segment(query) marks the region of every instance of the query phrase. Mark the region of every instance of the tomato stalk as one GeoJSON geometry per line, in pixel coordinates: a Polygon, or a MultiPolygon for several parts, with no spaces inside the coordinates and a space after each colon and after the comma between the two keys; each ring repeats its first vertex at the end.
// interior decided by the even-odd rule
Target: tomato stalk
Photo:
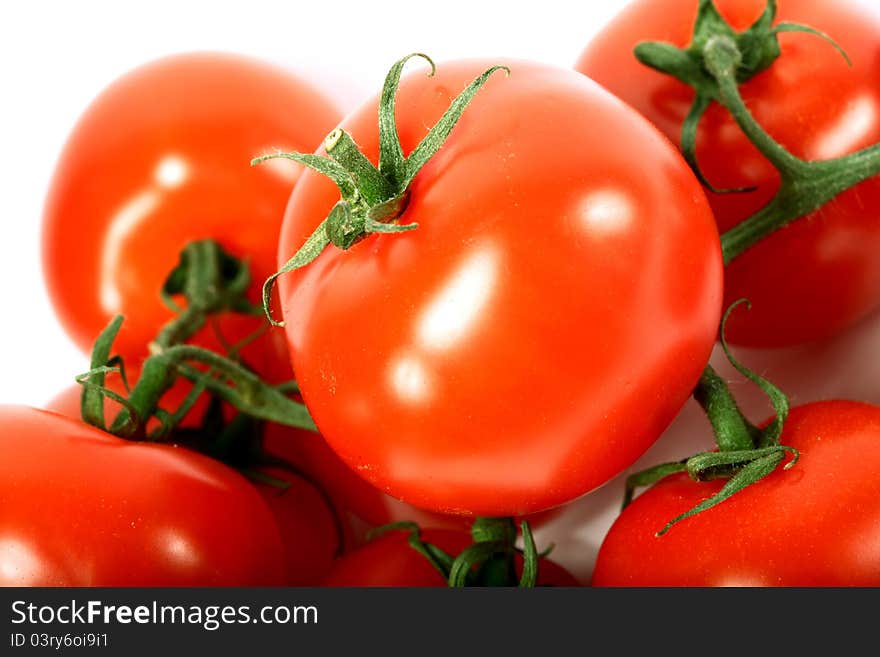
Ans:
{"type": "Polygon", "coordinates": [[[309,264],[330,245],[346,250],[370,234],[403,232],[417,228],[417,224],[396,223],[406,209],[409,187],[418,172],[440,149],[472,99],[493,73],[499,70],[510,71],[504,66],[490,67],[470,83],[454,100],[438,121],[408,156],[404,156],[396,124],[395,99],[403,68],[409,59],[420,57],[429,63],[432,76],[436,70],[434,62],[426,55],[416,52],[396,61],[387,75],[381,92],[378,115],[379,131],[379,162],[377,167],[360,151],[351,136],[341,128],[334,129],[323,142],[327,156],[294,152],[269,154],[252,160],[253,165],[275,158],[291,159],[330,178],[339,188],[341,198],[304,244],[282,268],[266,280],[263,287],[263,308],[272,326],[283,326],[284,322],[273,319],[269,306],[271,292],[279,276],[309,264]]]}
{"type": "Polygon", "coordinates": [[[731,353],[724,337],[724,327],[730,314],[741,302],[737,302],[727,309],[722,321],[721,340],[723,350],[730,363],[744,376],[761,388],[768,397],[775,411],[775,417],[767,426],[760,428],[751,423],[741,411],[727,384],[710,365],[706,367],[693,395],[705,412],[713,428],[717,451],[699,453],[680,461],[661,464],[629,476],[626,481],[623,505],[624,509],[632,500],[636,488],[648,486],[670,475],[685,471],[695,481],[707,481],[720,478],[727,479],[727,483],[714,495],[671,520],[657,532],[657,536],[664,534],[676,523],[713,507],[773,472],[789,453],[793,456],[783,467],[788,470],[796,463],[799,455],[796,449],[780,444],[781,433],[789,410],[789,399],[779,388],[750,370],[736,360],[731,353]]]}
{"type": "Polygon", "coordinates": [[[743,83],[770,67],[781,53],[777,35],[782,32],[804,32],[823,38],[831,44],[850,62],[846,54],[829,36],[808,26],[791,23],[773,24],[777,9],[776,0],[768,0],[764,11],[752,26],[741,32],[735,31],[719,13],[712,0],[700,0],[691,43],[684,49],[665,42],[642,42],[635,47],[634,54],[641,63],[678,79],[694,89],[695,95],[691,108],[682,126],[680,147],[683,155],[702,183],[714,193],[732,193],[752,191],[752,188],[718,189],[703,175],[696,156],[696,135],[700,120],[712,102],[724,103],[718,82],[707,69],[705,59],[707,46],[711,40],[721,37],[731,40],[742,56],[733,72],[736,83],[743,83]]]}
{"type": "Polygon", "coordinates": [[[726,232],[721,237],[724,261],[726,265],[768,235],[796,219],[816,211],[841,193],[880,173],[880,144],[876,144],[851,154],[830,160],[808,161],[798,158],[773,139],[756,121],[742,100],[734,74],[741,56],[734,42],[724,37],[716,37],[709,41],[705,50],[705,65],[718,83],[721,101],[750,140],[780,173],[781,181],[780,188],[772,200],[755,214],[726,232]]]}
{"type": "Polygon", "coordinates": [[[171,272],[163,286],[162,295],[168,305],[180,312],[159,333],[150,346],[151,354],[144,362],[140,377],[126,398],[105,388],[105,375],[111,371],[120,371],[127,388],[122,359],[111,357],[112,345],[122,325],[122,317],[115,317],[97,339],[91,357],[91,370],[76,379],[84,385],[81,404],[83,421],[120,437],[136,440],[161,440],[169,435],[202,393],[207,391],[253,417],[295,427],[317,430],[304,405],[289,398],[285,388],[269,385],[246,367],[230,358],[199,347],[182,344],[204,326],[209,317],[222,312],[256,313],[260,312],[244,296],[251,278],[247,266],[223,251],[214,241],[205,240],[191,243],[181,253],[179,265],[171,272]],[[159,407],[160,399],[181,375],[193,382],[194,388],[178,409],[171,414],[159,407]],[[119,402],[123,407],[110,427],[106,426],[103,410],[105,396],[119,402]],[[147,421],[156,416],[161,422],[161,428],[147,435],[147,421]],[[172,295],[184,295],[186,307],[182,310],[173,302],[172,295]]]}
{"type": "Polygon", "coordinates": [[[250,282],[249,270],[245,263],[229,255],[213,240],[202,240],[189,243],[181,253],[179,264],[168,276],[160,293],[165,303],[178,314],[163,327],[150,345],[151,356],[146,359],[137,382],[126,397],[104,387],[104,378],[108,372],[120,371],[128,390],[122,358],[110,358],[112,347],[124,319],[120,316],[114,318],[97,339],[91,357],[92,370],[77,379],[84,385],[81,406],[83,421],[117,436],[132,440],[163,441],[172,434],[176,443],[185,445],[235,468],[250,479],[278,487],[281,493],[290,483],[268,477],[259,467],[277,466],[309,483],[331,511],[337,538],[337,552],[344,547],[344,531],[336,506],[322,485],[290,462],[267,453],[262,446],[263,424],[267,421],[317,431],[305,406],[288,397],[299,389],[295,382],[272,386],[239,362],[206,349],[184,344],[216,314],[224,312],[259,314],[261,310],[249,302],[245,296],[250,282]],[[171,414],[158,407],[162,397],[180,376],[193,381],[193,387],[179,407],[171,414]],[[204,393],[210,394],[210,403],[199,428],[176,428],[204,393]],[[123,407],[110,427],[106,427],[103,405],[105,396],[117,401],[123,407]],[[222,402],[227,402],[240,411],[229,422],[223,417],[222,402]],[[147,436],[147,421],[156,416],[162,425],[147,436]],[[182,308],[172,300],[175,295],[182,295],[187,304],[182,308]],[[193,362],[208,368],[195,367],[193,362]]]}
{"type": "MultiPolygon", "coordinates": [[[[720,16],[712,0],[701,0],[691,42],[685,49],[661,42],[643,42],[636,47],[635,55],[642,63],[670,75],[693,87],[696,95],[682,128],[681,149],[685,158],[703,184],[715,193],[747,193],[753,189],[717,189],[703,176],[696,158],[696,135],[699,121],[712,102],[718,102],[728,111],[744,134],[779,172],[781,185],[773,198],[760,210],[720,236],[725,265],[778,229],[817,210],[843,192],[880,173],[880,143],[849,155],[825,161],[808,161],[798,157],[774,140],[754,118],[740,95],[739,85],[766,69],[782,54],[777,37],[780,32],[807,32],[830,42],[850,64],[847,55],[830,37],[810,27],[791,23],[773,24],[776,14],[776,0],[769,0],[760,18],[750,28],[738,33],[720,16]]],[[[742,414],[723,379],[708,365],[693,395],[710,420],[718,450],[696,455],[682,461],[663,464],[635,474],[627,479],[624,507],[632,500],[635,488],[650,485],[671,474],[685,472],[698,481],[720,478],[729,479],[718,493],[670,521],[657,534],[662,535],[677,522],[712,507],[775,470],[789,452],[794,456],[783,467],[790,468],[797,460],[797,451],[778,442],[789,408],[787,397],[776,387],[738,363],[730,353],[724,337],[724,325],[735,304],[725,314],[720,333],[723,350],[733,366],[767,394],[776,412],[773,422],[760,430],[742,414]]]]}
{"type": "Polygon", "coordinates": [[[509,517],[492,518],[477,517],[471,527],[472,544],[454,557],[434,545],[422,540],[421,529],[416,523],[407,521],[391,523],[375,528],[368,534],[369,539],[393,530],[405,530],[409,532],[408,544],[427,559],[448,583],[450,587],[491,586],[514,586],[529,588],[536,586],[540,558],[546,557],[552,547],[539,554],[528,521],[523,520],[520,524],[523,538],[523,549],[516,547],[517,529],[514,520],[509,517]],[[523,554],[523,568],[521,576],[517,578],[514,558],[516,554],[523,554]]]}
{"type": "Polygon", "coordinates": [[[718,190],[702,175],[696,156],[696,132],[701,117],[712,102],[718,102],[727,109],[745,135],[780,173],[780,186],[773,199],[756,213],[723,234],[721,240],[724,260],[727,264],[772,233],[799,218],[816,211],[843,192],[880,173],[880,144],[832,160],[810,161],[797,157],[772,138],[754,118],[746,106],[739,91],[739,85],[766,69],[781,55],[778,33],[798,31],[816,35],[831,43],[849,62],[847,55],[830,37],[808,26],[789,23],[773,24],[776,14],[776,0],[769,0],[760,18],[746,30],[737,33],[720,15],[711,0],[701,0],[691,44],[686,49],[659,42],[644,42],[635,47],[635,55],[644,64],[675,77],[695,89],[695,97],[691,109],[682,127],[681,142],[682,153],[703,184],[715,193],[748,192],[753,188],[718,190]]]}

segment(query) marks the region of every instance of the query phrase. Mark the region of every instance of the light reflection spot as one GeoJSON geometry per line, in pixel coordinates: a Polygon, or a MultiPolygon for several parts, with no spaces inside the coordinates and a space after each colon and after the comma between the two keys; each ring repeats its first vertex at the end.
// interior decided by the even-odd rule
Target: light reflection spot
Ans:
{"type": "Polygon", "coordinates": [[[828,129],[823,131],[821,139],[814,146],[813,158],[822,160],[836,158],[855,150],[876,123],[877,115],[877,108],[873,97],[865,95],[855,100],[841,115],[837,122],[828,129]]]}
{"type": "Polygon", "coordinates": [[[13,539],[0,539],[0,581],[7,582],[15,582],[26,586],[28,582],[36,581],[40,568],[40,558],[26,543],[13,539]]]}
{"type": "Polygon", "coordinates": [[[393,363],[391,370],[391,383],[395,391],[401,399],[412,402],[417,402],[425,399],[428,395],[430,387],[428,373],[418,359],[408,356],[400,358],[393,363]]]}
{"type": "Polygon", "coordinates": [[[188,175],[188,166],[185,160],[178,156],[170,155],[163,158],[158,164],[154,172],[154,177],[157,184],[162,187],[167,188],[174,188],[179,186],[185,182],[188,175]]]}
{"type": "Polygon", "coordinates": [[[600,190],[590,194],[585,198],[581,207],[581,217],[586,227],[591,231],[600,231],[604,233],[612,233],[621,231],[627,228],[634,218],[634,209],[630,200],[623,194],[615,190],[600,190]]]}
{"type": "Polygon", "coordinates": [[[121,299],[117,284],[118,277],[117,272],[122,243],[143,220],[152,213],[159,203],[160,197],[156,191],[146,191],[137,195],[120,209],[110,222],[101,251],[103,255],[101,263],[100,290],[100,299],[102,307],[107,314],[114,314],[120,310],[121,299]]]}
{"type": "Polygon", "coordinates": [[[417,328],[418,339],[423,347],[431,349],[446,349],[452,346],[465,336],[480,316],[490,297],[496,281],[498,268],[496,253],[490,249],[483,249],[469,256],[445,283],[429,304],[420,319],[417,328]]]}

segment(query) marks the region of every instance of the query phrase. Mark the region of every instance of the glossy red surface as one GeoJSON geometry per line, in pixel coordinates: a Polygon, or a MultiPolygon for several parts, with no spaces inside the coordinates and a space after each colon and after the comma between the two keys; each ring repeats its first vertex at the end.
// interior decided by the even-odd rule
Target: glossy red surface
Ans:
{"type": "MultiPolygon", "coordinates": [[[[345,252],[330,248],[304,269],[279,278],[281,309],[302,394],[325,438],[348,465],[385,492],[416,506],[440,512],[491,516],[522,515],[560,505],[599,486],[631,464],[660,435],[688,397],[709,356],[719,321],[722,271],[717,233],[700,187],[672,145],[636,113],[584,77],[567,70],[525,62],[442,62],[433,78],[418,70],[404,77],[396,102],[403,153],[408,153],[469,81],[492,64],[509,63],[511,75],[496,74],[473,100],[443,148],[416,177],[402,223],[417,222],[420,228],[403,234],[369,237],[345,252]]],[[[307,171],[289,199],[278,256],[286,262],[340,197],[332,182],[307,171]]],[[[376,101],[355,110],[342,124],[370,159],[377,160],[376,101]]]]}
{"type": "Polygon", "coordinates": [[[27,407],[5,406],[0,409],[0,583],[15,586],[272,586],[285,584],[285,567],[280,533],[264,501],[245,477],[217,462],[180,447],[123,441],[68,417],[27,407]]]}
{"type": "Polygon", "coordinates": [[[659,538],[655,534],[670,520],[717,492],[724,482],[696,483],[683,474],[670,477],[641,494],[615,521],[600,548],[593,575],[593,585],[602,586],[880,586],[880,480],[875,476],[880,466],[880,406],[845,401],[825,401],[792,408],[780,442],[800,450],[800,459],[790,470],[779,469],[715,507],[680,522],[659,538]]]}

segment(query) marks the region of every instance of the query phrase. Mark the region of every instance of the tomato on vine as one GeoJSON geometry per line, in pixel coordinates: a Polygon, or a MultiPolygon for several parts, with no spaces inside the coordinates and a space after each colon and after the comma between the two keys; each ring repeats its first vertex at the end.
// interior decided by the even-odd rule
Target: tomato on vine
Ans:
{"type": "MultiPolygon", "coordinates": [[[[0,522],[29,553],[49,555],[35,559],[36,582],[46,582],[45,573],[61,577],[52,560],[64,540],[82,542],[80,558],[64,572],[65,582],[97,585],[144,584],[314,585],[323,577],[342,546],[343,532],[331,501],[320,485],[291,465],[269,455],[262,449],[262,424],[267,421],[281,422],[298,429],[315,429],[305,407],[290,396],[289,384],[270,385],[235,359],[187,342],[216,314],[239,309],[245,301],[251,275],[245,264],[226,253],[212,239],[188,243],[161,289],[182,309],[150,341],[150,356],[132,368],[113,350],[124,319],[118,316],[100,333],[93,346],[89,371],[77,377],[81,394],[63,393],[49,403],[52,408],[83,421],[62,423],[63,417],[47,412],[19,431],[15,415],[8,425],[7,460],[16,464],[15,448],[28,451],[27,441],[40,425],[60,436],[57,454],[51,453],[52,439],[21,458],[27,463],[20,476],[10,478],[1,494],[6,504],[23,510],[0,522]],[[45,538],[56,493],[70,498],[84,510],[58,522],[54,537],[45,538]],[[40,516],[30,499],[31,489],[46,480],[58,482],[57,490],[46,490],[40,516]],[[127,540],[148,541],[158,553],[154,563],[144,563],[149,551],[128,554],[127,540]],[[88,562],[104,558],[105,545],[121,554],[103,570],[91,567],[88,562]],[[161,550],[179,553],[180,559],[195,564],[189,571],[167,562],[161,550]],[[93,540],[81,541],[89,513],[101,530],[93,540]],[[119,523],[143,524],[145,531],[120,534],[119,523]],[[19,528],[28,513],[35,514],[33,533],[19,528]],[[215,560],[210,542],[223,542],[215,560]],[[103,467],[115,470],[98,482],[103,467]],[[242,500],[224,500],[225,490],[242,500]],[[143,574],[125,573],[125,563],[143,574]],[[241,563],[231,561],[239,546],[241,563]],[[186,501],[175,501],[176,494],[187,496],[186,501]],[[242,537],[228,536],[226,532],[248,534],[242,537]],[[105,502],[113,490],[114,503],[105,502]],[[247,516],[250,526],[235,514],[247,516]]],[[[19,552],[0,556],[0,565],[13,571],[18,568],[19,552]]],[[[21,424],[37,411],[23,409],[21,424]]]]}
{"type": "MultiPolygon", "coordinates": [[[[88,352],[98,334],[117,313],[126,317],[116,348],[134,366],[147,355],[149,342],[175,312],[160,299],[159,290],[185,244],[196,239],[215,239],[234,255],[248,260],[256,284],[250,301],[259,300],[258,284],[275,269],[276,242],[284,207],[300,169],[288,167],[250,168],[249,159],[269,149],[313,149],[338,120],[339,112],[316,88],[280,67],[238,55],[206,52],[172,55],[138,67],[116,80],[91,102],[74,127],[56,165],[44,208],[42,248],[45,278],[51,300],[64,328],[80,348],[88,352]]],[[[230,312],[217,321],[217,331],[207,326],[194,342],[222,352],[265,326],[259,318],[230,312]]],[[[268,378],[277,381],[292,378],[284,344],[273,332],[243,349],[242,356],[268,378]]]]}
{"type": "MultiPolygon", "coordinates": [[[[374,498],[385,497],[346,469],[317,435],[312,432],[273,424],[248,428],[253,435],[240,437],[255,444],[262,441],[269,454],[305,453],[314,456],[303,464],[293,460],[288,468],[281,465],[256,465],[244,468],[242,472],[266,503],[281,536],[285,566],[284,584],[295,586],[316,585],[332,566],[334,558],[343,548],[344,534],[352,532],[342,515],[334,491],[325,491],[324,469],[315,477],[315,462],[329,470],[334,462],[339,463],[333,473],[343,478],[334,481],[337,486],[350,479],[357,482],[368,506],[374,498]]],[[[81,413],[82,385],[74,385],[63,390],[47,402],[45,409],[78,420],[81,413]]],[[[178,446],[187,434],[201,431],[210,402],[202,396],[193,408],[178,424],[168,440],[178,446]]],[[[162,398],[163,406],[175,408],[182,404],[193,386],[180,379],[162,398]]],[[[128,393],[118,375],[104,381],[107,389],[122,396],[128,393]]],[[[111,423],[122,408],[118,402],[106,397],[104,415],[111,423]]],[[[138,381],[138,371],[129,371],[127,376],[130,381],[138,381]]],[[[179,452],[186,455],[190,450],[180,445],[179,452]]],[[[149,425],[155,429],[159,425],[155,419],[149,425]]],[[[216,435],[206,440],[217,440],[216,435]]]]}
{"type": "Polygon", "coordinates": [[[788,470],[778,469],[716,506],[678,522],[659,537],[657,533],[671,520],[721,491],[723,481],[694,481],[685,474],[676,474],[662,480],[634,499],[615,521],[600,547],[592,578],[595,586],[880,586],[880,546],[877,529],[880,525],[880,483],[875,473],[880,469],[880,406],[851,401],[835,400],[815,402],[792,408],[781,437],[783,443],[800,452],[798,463],[788,470]]]}
{"type": "Polygon", "coordinates": [[[279,531],[263,499],[242,475],[208,457],[171,445],[138,443],[122,440],[74,419],[28,407],[0,406],[0,583],[13,586],[274,586],[286,584],[286,570],[279,531]]]}
{"type": "MultiPolygon", "coordinates": [[[[521,585],[526,560],[513,544],[517,535],[510,522],[499,519],[485,519],[477,522],[509,529],[510,533],[506,540],[497,540],[497,536],[481,536],[478,528],[476,533],[462,530],[430,528],[421,529],[412,523],[398,523],[396,528],[386,528],[362,546],[345,554],[338,559],[322,585],[337,587],[407,587],[486,586],[493,585],[508,586],[521,585]],[[498,544],[493,548],[483,549],[494,538],[498,544]]],[[[548,558],[540,557],[532,565],[537,571],[530,586],[579,586],[577,580],[565,569],[548,558]]]]}
{"type": "Polygon", "coordinates": [[[880,208],[880,152],[872,146],[880,142],[880,22],[877,15],[849,0],[779,0],[760,0],[634,0],[594,38],[582,53],[575,67],[632,105],[681,147],[704,179],[725,250],[725,306],[742,297],[752,301],[752,311],[732,319],[729,332],[732,343],[765,347],[784,346],[826,338],[840,332],[866,316],[880,304],[880,224],[875,220],[880,208]],[[741,59],[728,63],[731,86],[722,90],[717,75],[708,69],[708,51],[725,39],[735,45],[741,59]],[[768,227],[785,227],[766,235],[768,227]]]}
{"type": "Polygon", "coordinates": [[[453,62],[400,78],[407,57],[394,64],[380,96],[352,112],[315,155],[285,154],[314,169],[303,174],[288,203],[278,251],[284,265],[278,274],[280,309],[301,393],[322,434],[347,464],[380,489],[414,506],[450,514],[486,516],[524,515],[561,505],[601,485],[627,467],[656,440],[685,402],[709,357],[720,317],[722,267],[717,232],[700,185],[676,150],[638,114],[575,72],[520,60],[501,67],[479,62],[453,62]]]}

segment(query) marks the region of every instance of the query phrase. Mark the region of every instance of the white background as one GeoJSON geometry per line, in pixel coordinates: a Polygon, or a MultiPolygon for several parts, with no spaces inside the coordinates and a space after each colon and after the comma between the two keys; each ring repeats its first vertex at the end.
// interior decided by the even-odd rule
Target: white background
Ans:
{"type": "MultiPolygon", "coordinates": [[[[429,53],[436,61],[476,56],[525,58],[570,67],[592,35],[625,4],[624,0],[582,1],[543,0],[520,7],[511,2],[387,2],[258,0],[194,2],[156,0],[142,3],[79,0],[75,2],[0,2],[0,242],[0,403],[43,404],[87,367],[87,360],[73,346],[55,321],[44,287],[39,256],[40,223],[43,202],[56,157],[79,114],[104,87],[127,70],[165,54],[194,50],[222,50],[257,56],[281,65],[317,83],[346,112],[364,97],[377,91],[390,63],[413,50],[429,53]]],[[[880,331],[880,315],[876,314],[850,332],[824,344],[771,352],[738,350],[739,357],[784,387],[796,402],[835,396],[880,402],[880,363],[875,349],[880,331]]],[[[587,579],[600,539],[614,517],[622,488],[622,477],[568,507],[562,515],[538,533],[539,540],[555,540],[558,545],[554,558],[587,579]]],[[[711,445],[711,435],[693,402],[635,468],[682,457],[711,445]]],[[[763,401],[744,382],[733,386],[757,421],[768,413],[763,401]]],[[[714,361],[724,373],[731,372],[716,355],[714,361]]]]}

